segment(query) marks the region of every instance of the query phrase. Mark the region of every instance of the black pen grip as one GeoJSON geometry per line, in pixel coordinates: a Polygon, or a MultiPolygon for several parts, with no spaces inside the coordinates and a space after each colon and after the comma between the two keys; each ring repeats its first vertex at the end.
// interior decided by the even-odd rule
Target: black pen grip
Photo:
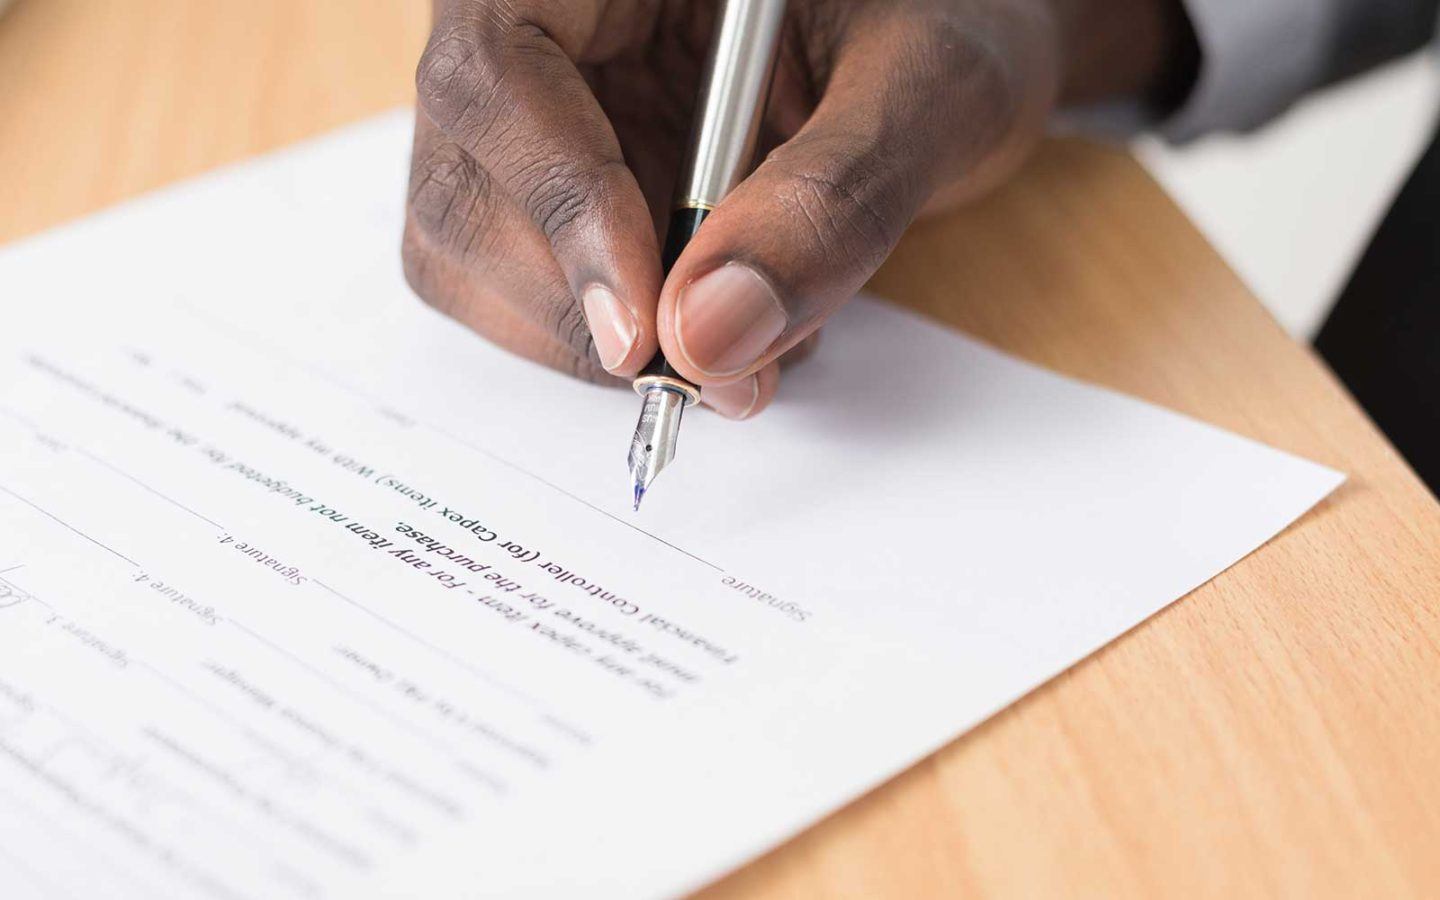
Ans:
{"type": "MultiPolygon", "coordinates": [[[[673,266],[699,229],[710,210],[700,207],[684,207],[674,211],[670,220],[662,253],[662,271],[667,277],[673,266]]],[[[686,381],[666,360],[662,351],[658,351],[641,372],[640,377],[659,376],[686,381]]]]}

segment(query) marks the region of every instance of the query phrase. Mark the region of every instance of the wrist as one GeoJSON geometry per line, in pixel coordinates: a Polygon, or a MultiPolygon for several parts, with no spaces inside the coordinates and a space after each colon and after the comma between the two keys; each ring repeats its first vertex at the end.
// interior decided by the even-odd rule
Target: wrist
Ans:
{"type": "Polygon", "coordinates": [[[1061,106],[1081,106],[1117,100],[1137,101],[1156,109],[1171,109],[1182,101],[1195,81],[1199,64],[1199,50],[1196,37],[1181,0],[1049,0],[1058,24],[1062,59],[1061,106]]]}

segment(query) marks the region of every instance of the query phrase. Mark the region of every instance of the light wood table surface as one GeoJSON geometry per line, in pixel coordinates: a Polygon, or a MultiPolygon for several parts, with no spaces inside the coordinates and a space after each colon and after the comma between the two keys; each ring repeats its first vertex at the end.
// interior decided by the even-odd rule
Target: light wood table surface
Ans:
{"type": "MultiPolygon", "coordinates": [[[[1335,496],[1254,555],[915,768],[712,888],[712,897],[1205,896],[1440,896],[1440,507],[1312,354],[1289,339],[1129,155],[1076,142],[1047,146],[1016,184],[971,211],[915,228],[875,282],[875,289],[1026,358],[1159,403],[1343,470],[1352,478],[1335,496]]],[[[0,241],[29,234],[172,181],[412,100],[414,63],[428,27],[427,3],[340,0],[18,0],[0,21],[0,241]]],[[[24,305],[0,284],[0,327],[24,305]]]]}

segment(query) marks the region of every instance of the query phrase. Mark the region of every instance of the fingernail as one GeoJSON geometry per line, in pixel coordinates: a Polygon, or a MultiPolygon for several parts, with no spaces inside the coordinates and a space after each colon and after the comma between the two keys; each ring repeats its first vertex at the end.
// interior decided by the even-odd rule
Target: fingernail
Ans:
{"type": "Polygon", "coordinates": [[[631,312],[603,285],[596,284],[585,288],[582,297],[582,305],[589,325],[596,350],[602,364],[608,370],[614,370],[628,357],[638,337],[638,326],[631,312]]]}
{"type": "Polygon", "coordinates": [[[753,411],[760,395],[759,379],[757,374],[735,383],[716,387],[704,387],[701,397],[705,403],[721,415],[731,419],[745,419],[753,411]]]}
{"type": "Polygon", "coordinates": [[[770,285],[750,267],[731,262],[683,288],[676,311],[676,329],[680,348],[692,366],[709,375],[721,377],[738,373],[753,365],[786,328],[787,317],[770,285]]]}

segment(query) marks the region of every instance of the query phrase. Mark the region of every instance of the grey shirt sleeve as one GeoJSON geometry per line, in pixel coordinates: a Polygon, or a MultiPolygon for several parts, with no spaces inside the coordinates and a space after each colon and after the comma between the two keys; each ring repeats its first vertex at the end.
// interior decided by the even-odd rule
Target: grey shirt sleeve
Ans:
{"type": "Polygon", "coordinates": [[[1421,46],[1434,37],[1440,0],[1183,0],[1200,45],[1201,59],[1198,81],[1181,107],[1159,123],[1159,131],[1172,140],[1183,141],[1214,130],[1247,130],[1268,121],[1309,91],[1421,46]]]}

